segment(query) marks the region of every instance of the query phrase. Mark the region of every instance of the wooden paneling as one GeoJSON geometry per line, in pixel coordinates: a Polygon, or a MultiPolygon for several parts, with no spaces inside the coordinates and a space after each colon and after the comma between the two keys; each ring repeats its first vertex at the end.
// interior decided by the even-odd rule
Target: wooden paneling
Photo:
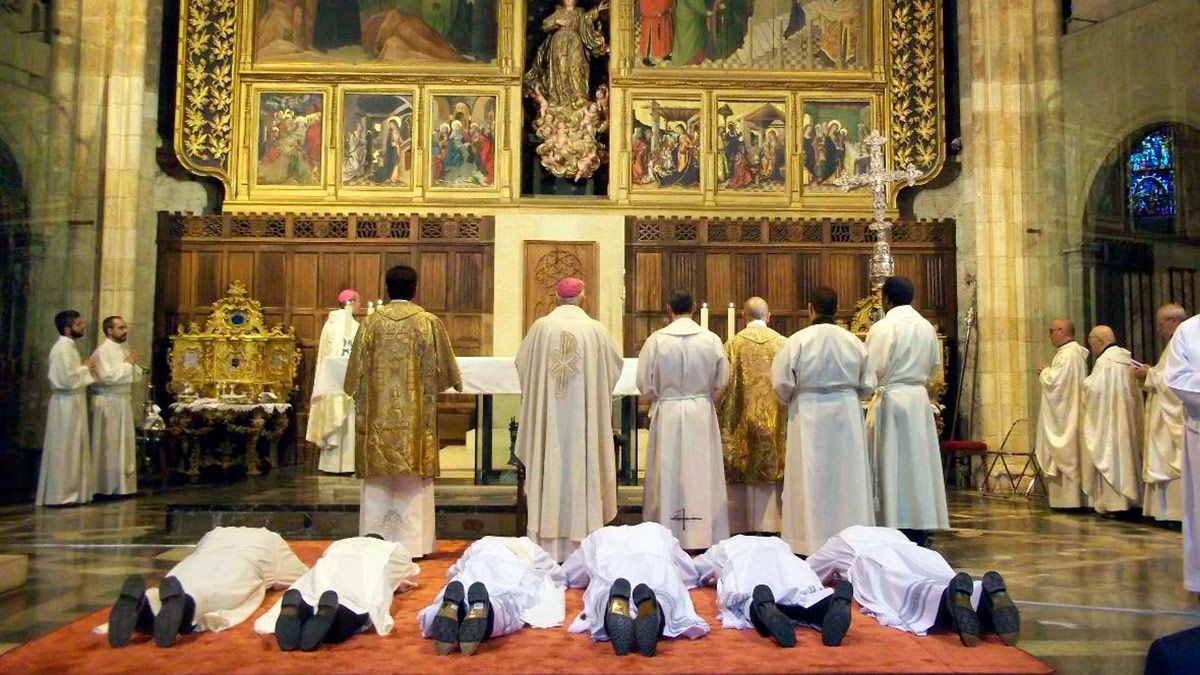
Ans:
{"type": "Polygon", "coordinates": [[[662,294],[664,286],[662,282],[662,253],[636,252],[633,257],[643,283],[632,289],[627,289],[634,299],[634,311],[656,311],[660,309],[662,304],[662,294]]]}
{"type": "Polygon", "coordinates": [[[576,277],[584,281],[586,290],[582,307],[592,318],[597,316],[600,302],[597,279],[595,242],[571,241],[526,241],[524,252],[524,277],[523,281],[524,311],[524,331],[536,320],[550,312],[555,306],[555,284],[564,277],[576,277]]]}

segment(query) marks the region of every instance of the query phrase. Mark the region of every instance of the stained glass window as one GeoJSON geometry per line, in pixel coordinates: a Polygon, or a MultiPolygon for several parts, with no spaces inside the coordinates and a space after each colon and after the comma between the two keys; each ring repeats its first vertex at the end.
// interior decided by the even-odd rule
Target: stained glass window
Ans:
{"type": "Polygon", "coordinates": [[[1169,218],[1176,213],[1173,136],[1170,129],[1163,128],[1151,132],[1132,148],[1129,159],[1129,194],[1130,214],[1135,220],[1135,227],[1138,219],[1154,219],[1169,218]]]}

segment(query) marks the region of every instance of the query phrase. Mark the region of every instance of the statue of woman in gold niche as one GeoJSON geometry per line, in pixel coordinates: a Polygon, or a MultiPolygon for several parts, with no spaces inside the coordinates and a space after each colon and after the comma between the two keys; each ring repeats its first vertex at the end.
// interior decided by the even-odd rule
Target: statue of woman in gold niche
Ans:
{"type": "Polygon", "coordinates": [[[542,23],[542,30],[550,35],[538,48],[532,66],[525,76],[525,84],[530,90],[537,86],[550,105],[571,107],[581,100],[585,102],[590,98],[588,58],[608,53],[609,47],[599,24],[600,14],[608,9],[608,2],[604,0],[588,11],[576,6],[576,0],[562,0],[561,4],[542,23]]]}

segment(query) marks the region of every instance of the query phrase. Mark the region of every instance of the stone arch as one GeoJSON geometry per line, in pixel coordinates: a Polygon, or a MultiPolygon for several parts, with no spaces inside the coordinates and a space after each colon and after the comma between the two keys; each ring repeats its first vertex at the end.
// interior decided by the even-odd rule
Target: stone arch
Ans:
{"type": "MultiPolygon", "coordinates": [[[[0,135],[0,378],[8,382],[20,381],[21,377],[25,343],[31,236],[31,202],[22,165],[5,138],[0,135]]],[[[9,443],[15,439],[20,417],[20,387],[0,388],[0,442],[9,443]]]]}

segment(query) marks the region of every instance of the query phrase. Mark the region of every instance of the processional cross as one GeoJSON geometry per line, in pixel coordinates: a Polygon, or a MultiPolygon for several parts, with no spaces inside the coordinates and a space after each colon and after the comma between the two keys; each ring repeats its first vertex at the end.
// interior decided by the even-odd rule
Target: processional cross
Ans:
{"type": "Polygon", "coordinates": [[[882,307],[879,297],[879,290],[884,280],[894,274],[894,262],[890,251],[891,232],[893,225],[886,217],[886,204],[887,186],[891,183],[905,181],[909,187],[926,174],[910,163],[901,170],[886,171],[882,148],[888,140],[875,129],[864,141],[869,148],[869,168],[865,173],[853,175],[845,174],[832,182],[845,191],[870,186],[873,197],[873,220],[869,227],[876,237],[870,268],[870,294],[865,301],[876,308],[882,307]]]}

